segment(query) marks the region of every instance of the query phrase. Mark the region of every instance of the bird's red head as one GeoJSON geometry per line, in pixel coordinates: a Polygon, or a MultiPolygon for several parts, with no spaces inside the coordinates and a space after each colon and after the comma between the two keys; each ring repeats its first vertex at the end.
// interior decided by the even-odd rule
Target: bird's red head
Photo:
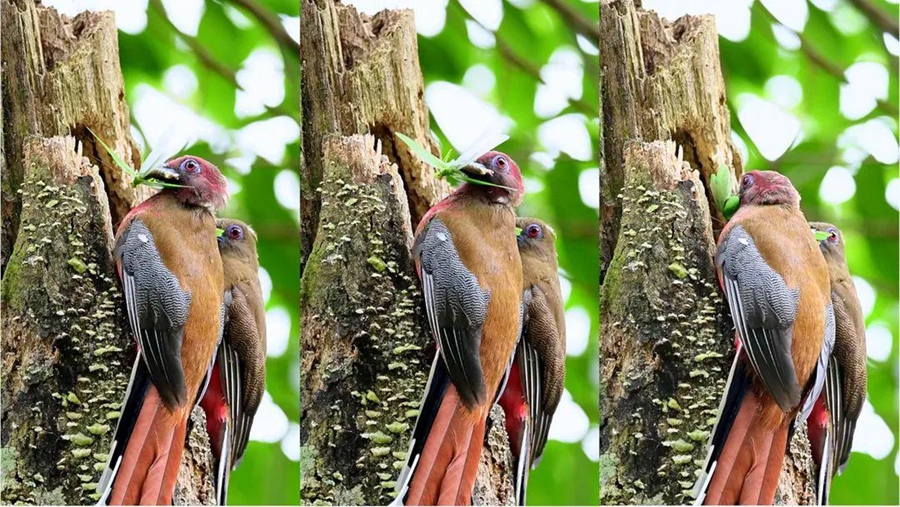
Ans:
{"type": "Polygon", "coordinates": [[[740,199],[741,205],[786,205],[799,208],[800,196],[788,178],[775,171],[752,171],[747,173],[742,177],[740,187],[740,199]]]}
{"type": "Polygon", "coordinates": [[[510,204],[512,206],[518,206],[521,202],[524,191],[524,186],[521,173],[517,164],[507,155],[501,152],[489,151],[481,156],[474,162],[462,167],[461,170],[475,179],[506,188],[500,188],[496,186],[466,184],[471,191],[476,187],[494,201],[510,204]]]}
{"type": "Polygon", "coordinates": [[[163,190],[173,193],[178,199],[187,204],[218,210],[224,208],[228,199],[227,181],[216,166],[202,158],[186,155],[168,161],[160,167],[151,169],[147,175],[165,182],[174,183],[180,187],[170,187],[163,190]]]}

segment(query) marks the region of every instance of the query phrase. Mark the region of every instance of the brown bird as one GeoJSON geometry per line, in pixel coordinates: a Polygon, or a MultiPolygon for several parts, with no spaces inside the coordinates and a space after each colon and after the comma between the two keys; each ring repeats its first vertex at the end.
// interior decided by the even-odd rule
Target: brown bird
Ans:
{"type": "Polygon", "coordinates": [[[566,343],[564,307],[559,283],[555,233],[549,225],[535,218],[519,218],[516,225],[521,231],[518,236],[518,245],[523,267],[523,277],[526,306],[522,339],[519,341],[508,381],[499,402],[505,413],[506,428],[515,461],[514,483],[518,505],[525,505],[529,469],[537,466],[543,453],[552,419],[564,389],[566,343]]]}
{"type": "Polygon", "coordinates": [[[166,505],[171,503],[186,434],[188,418],[205,386],[222,330],[224,306],[223,268],[216,244],[216,226],[212,211],[224,207],[228,197],[225,179],[215,166],[197,157],[183,156],[151,170],[148,176],[180,186],[164,189],[131,211],[122,222],[117,232],[114,252],[126,302],[129,321],[138,346],[138,353],[113,441],[108,464],[99,484],[101,503],[166,505]]]}
{"type": "Polygon", "coordinates": [[[514,207],[520,202],[524,189],[518,166],[504,153],[488,152],[461,170],[487,184],[463,183],[455,192],[428,211],[418,226],[413,251],[414,259],[422,284],[428,322],[440,350],[436,356],[411,441],[407,464],[397,481],[399,494],[396,501],[414,505],[469,504],[484,440],[486,420],[506,378],[520,332],[523,307],[522,266],[516,243],[514,207]]]}
{"type": "Polygon", "coordinates": [[[697,485],[698,501],[708,504],[773,504],[781,467],[795,417],[801,413],[805,419],[824,386],[825,370],[834,340],[834,318],[826,263],[799,207],[800,196],[786,177],[771,171],[752,171],[742,177],[740,191],[740,207],[720,235],[716,258],[720,283],[724,289],[736,330],[736,355],[717,422],[712,433],[707,463],[697,485]]]}
{"type": "Polygon", "coordinates": [[[836,330],[834,349],[828,364],[824,390],[809,419],[807,427],[814,460],[819,468],[817,493],[819,504],[826,504],[833,473],[841,474],[846,467],[850,454],[855,427],[865,401],[867,380],[866,359],[865,318],[845,258],[845,245],[843,235],[833,224],[812,221],[809,226],[814,230],[828,235],[818,243],[827,263],[831,286],[831,298],[835,314],[836,330]]]}
{"type": "Polygon", "coordinates": [[[218,351],[209,387],[200,403],[206,414],[207,427],[217,471],[215,481],[217,498],[220,505],[226,505],[229,474],[239,465],[246,448],[251,427],[265,389],[266,335],[265,309],[258,274],[257,238],[255,232],[243,222],[231,219],[218,219],[217,226],[221,232],[218,241],[224,271],[226,298],[230,300],[226,314],[223,338],[218,351]]]}

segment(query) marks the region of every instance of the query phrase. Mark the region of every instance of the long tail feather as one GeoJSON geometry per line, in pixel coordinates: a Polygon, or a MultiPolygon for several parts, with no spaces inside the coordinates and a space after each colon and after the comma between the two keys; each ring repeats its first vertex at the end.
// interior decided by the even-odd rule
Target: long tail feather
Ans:
{"type": "Polygon", "coordinates": [[[120,468],[123,456],[144,402],[145,394],[150,383],[149,375],[145,364],[138,353],[136,357],[122,407],[120,416],[113,437],[106,467],[98,484],[98,490],[101,494],[97,505],[107,505],[114,481],[120,468]]]}
{"type": "Polygon", "coordinates": [[[450,383],[447,387],[419,458],[416,470],[412,472],[406,504],[411,505],[433,505],[437,504],[468,505],[475,480],[484,439],[485,421],[483,416],[469,411],[464,405],[454,386],[450,383]]]}
{"type": "Polygon", "coordinates": [[[170,412],[165,406],[156,388],[150,385],[146,391],[146,395],[112,483],[108,502],[112,505],[130,505],[137,504],[162,505],[170,504],[175,486],[186,434],[187,422],[183,415],[170,412]]]}
{"type": "Polygon", "coordinates": [[[750,389],[746,389],[741,401],[739,409],[726,436],[705,493],[704,504],[726,505],[743,504],[769,505],[773,503],[787,444],[789,425],[785,424],[772,430],[761,422],[757,395],[750,389]]]}

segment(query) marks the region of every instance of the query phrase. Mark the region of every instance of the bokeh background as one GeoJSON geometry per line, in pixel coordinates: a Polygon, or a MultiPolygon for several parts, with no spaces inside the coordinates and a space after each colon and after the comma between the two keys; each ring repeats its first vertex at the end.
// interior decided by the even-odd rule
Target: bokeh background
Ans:
{"type": "Polygon", "coordinates": [[[239,505],[299,504],[299,158],[299,0],[235,0],[217,1],[191,0],[43,0],[71,17],[83,10],[114,10],[119,31],[120,60],[133,127],[132,134],[146,152],[159,146],[176,147],[188,142],[189,152],[214,162],[227,177],[231,194],[229,207],[219,215],[248,221],[259,236],[260,277],[266,303],[268,335],[266,393],[256,417],[243,462],[230,478],[229,503],[239,505]]]}
{"type": "Polygon", "coordinates": [[[372,14],[383,8],[414,8],[418,33],[419,59],[425,82],[425,99],[431,115],[431,126],[444,154],[461,152],[487,133],[506,132],[511,138],[498,148],[516,160],[525,177],[527,194],[518,215],[544,218],[556,230],[567,326],[566,390],[552,424],[543,461],[530,477],[527,502],[531,505],[596,505],[598,497],[598,283],[598,134],[598,3],[581,1],[487,0],[350,0],[359,10],[372,14]]]}
{"type": "Polygon", "coordinates": [[[743,155],[745,169],[776,169],[789,177],[801,193],[803,210],[808,219],[833,222],[845,233],[848,263],[867,319],[868,395],[853,442],[853,451],[845,473],[834,480],[829,501],[834,504],[898,504],[898,450],[898,217],[900,186],[898,175],[898,59],[900,44],[897,38],[898,0],[764,0],[694,1],[644,0],[643,5],[672,20],[684,14],[715,13],[718,30],[723,71],[732,118],[733,138],[743,155]]]}

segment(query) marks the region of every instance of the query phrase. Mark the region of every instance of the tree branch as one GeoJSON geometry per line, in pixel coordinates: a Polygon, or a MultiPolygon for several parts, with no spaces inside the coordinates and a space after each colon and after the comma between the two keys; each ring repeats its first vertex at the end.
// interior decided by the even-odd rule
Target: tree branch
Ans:
{"type": "MultiPolygon", "coordinates": [[[[814,44],[802,34],[796,32],[782,24],[765,6],[764,4],[760,4],[763,11],[772,21],[779,24],[792,32],[801,42],[800,50],[813,64],[822,70],[836,78],[843,83],[849,84],[845,71],[836,63],[829,60],[816,49],[814,44]]],[[[892,102],[881,99],[877,99],[877,107],[885,113],[895,119],[898,115],[898,106],[892,102]]]]}
{"type": "Polygon", "coordinates": [[[882,31],[889,33],[895,38],[900,38],[900,26],[896,17],[890,15],[868,1],[870,0],[849,0],[856,8],[864,13],[868,19],[882,31]]]}
{"type": "MultiPolygon", "coordinates": [[[[236,76],[236,71],[214,58],[204,46],[196,38],[180,32],[167,16],[160,0],[150,0],[150,4],[161,16],[169,27],[177,36],[183,40],[186,44],[198,58],[203,65],[220,76],[237,89],[246,91],[238,82],[236,76]]],[[[282,104],[274,106],[265,106],[266,110],[273,115],[289,117],[300,125],[299,115],[284,108],[282,104]]]]}
{"type": "Polygon", "coordinates": [[[589,19],[583,16],[567,2],[560,0],[540,0],[556,11],[569,25],[576,32],[595,42],[598,41],[601,35],[598,22],[589,19]]]}
{"type": "MultiPolygon", "coordinates": [[[[541,75],[539,66],[529,61],[518,53],[496,32],[489,29],[463,9],[466,16],[484,30],[493,34],[495,38],[497,48],[500,52],[501,56],[518,69],[542,84],[547,85],[541,75]]],[[[599,112],[597,108],[593,107],[583,100],[569,98],[569,103],[577,110],[583,113],[590,119],[598,117],[599,112]]]]}
{"type": "Polygon", "coordinates": [[[300,44],[291,38],[278,18],[264,7],[260,5],[253,0],[228,0],[239,6],[245,10],[257,20],[272,36],[285,52],[295,56],[299,61],[300,51],[300,44]]]}

